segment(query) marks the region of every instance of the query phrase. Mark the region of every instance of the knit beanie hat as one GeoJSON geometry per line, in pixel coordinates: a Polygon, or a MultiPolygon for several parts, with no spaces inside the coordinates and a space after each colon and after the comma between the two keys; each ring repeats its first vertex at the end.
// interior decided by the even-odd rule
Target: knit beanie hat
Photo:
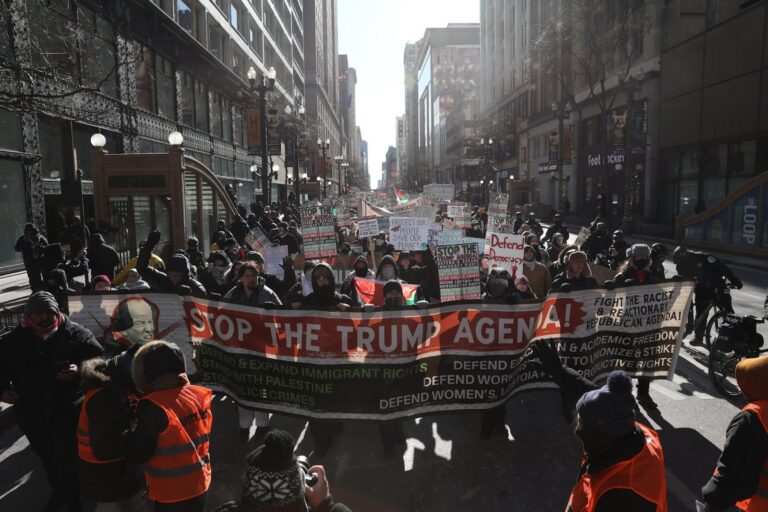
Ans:
{"type": "Polygon", "coordinates": [[[580,420],[585,429],[604,434],[611,439],[630,432],[634,428],[635,418],[635,400],[632,394],[632,385],[630,377],[624,371],[614,371],[608,377],[606,385],[598,389],[587,392],[577,402],[576,407],[580,420]]]}
{"type": "Polygon", "coordinates": [[[190,266],[189,261],[186,256],[179,254],[173,254],[168,262],[167,271],[170,272],[177,272],[181,273],[186,276],[189,275],[190,270],[190,266]]]}
{"type": "Polygon", "coordinates": [[[259,264],[263,264],[264,262],[264,258],[259,252],[255,251],[248,251],[246,255],[246,261],[253,261],[259,264]]]}
{"type": "Polygon", "coordinates": [[[762,356],[762,357],[742,359],[736,366],[735,371],[736,380],[744,395],[751,401],[768,400],[768,356],[762,356]]]}
{"type": "Polygon", "coordinates": [[[292,504],[304,504],[304,477],[293,451],[295,444],[293,437],[288,432],[281,430],[272,430],[266,435],[264,444],[251,452],[246,458],[248,466],[245,472],[242,493],[242,503],[250,505],[259,510],[283,509],[292,504]]]}
{"type": "Polygon", "coordinates": [[[175,343],[157,340],[147,343],[138,350],[132,364],[132,373],[133,379],[139,389],[144,390],[155,381],[166,374],[179,375],[186,372],[183,353],[175,343]]]}
{"type": "Polygon", "coordinates": [[[111,282],[108,276],[101,274],[103,275],[97,275],[92,278],[91,283],[91,288],[95,288],[96,284],[100,282],[103,282],[107,284],[107,286],[111,286],[111,282]]]}
{"type": "Polygon", "coordinates": [[[44,291],[40,291],[33,294],[28,298],[24,308],[24,314],[27,315],[37,313],[49,312],[58,313],[60,310],[59,306],[54,297],[51,293],[44,291]]]}

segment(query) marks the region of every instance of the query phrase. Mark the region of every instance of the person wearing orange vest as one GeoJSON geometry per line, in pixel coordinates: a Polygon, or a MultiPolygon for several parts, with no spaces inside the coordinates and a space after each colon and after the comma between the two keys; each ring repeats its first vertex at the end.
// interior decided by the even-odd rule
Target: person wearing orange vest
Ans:
{"type": "Polygon", "coordinates": [[[713,475],[702,490],[705,510],[713,512],[723,511],[735,505],[738,509],[749,512],[768,511],[768,355],[763,357],[744,359],[737,364],[735,374],[737,382],[749,403],[731,421],[727,428],[725,444],[713,475]]]}
{"type": "Polygon", "coordinates": [[[584,451],[579,478],[573,489],[565,512],[667,512],[666,482],[663,452],[657,432],[635,420],[636,403],[632,391],[632,381],[625,372],[615,371],[609,374],[606,385],[599,387],[573,370],[563,366],[556,352],[543,341],[532,344],[533,354],[541,360],[542,367],[561,389],[565,404],[580,394],[576,404],[576,423],[575,432],[582,442],[584,451]]]}
{"type": "Polygon", "coordinates": [[[142,508],[144,481],[135,467],[127,463],[126,436],[137,400],[130,374],[129,362],[138,346],[129,351],[109,360],[98,358],[84,362],[81,371],[81,383],[85,396],[81,409],[76,432],[77,436],[80,477],[80,492],[83,499],[100,504],[99,511],[128,512],[142,508]]]}
{"type": "Polygon", "coordinates": [[[144,394],[138,402],[135,418],[135,424],[130,441],[130,462],[143,465],[149,498],[153,503],[155,512],[201,512],[205,510],[206,495],[211,481],[211,467],[209,451],[209,439],[212,423],[211,401],[212,393],[209,389],[190,384],[186,372],[183,354],[177,345],[163,341],[153,341],[144,345],[137,351],[133,361],[132,373],[137,389],[144,394]]]}

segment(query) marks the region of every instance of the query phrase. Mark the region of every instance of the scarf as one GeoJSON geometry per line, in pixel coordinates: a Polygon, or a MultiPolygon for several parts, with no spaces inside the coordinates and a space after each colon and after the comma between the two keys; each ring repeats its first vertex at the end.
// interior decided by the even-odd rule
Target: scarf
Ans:
{"type": "Polygon", "coordinates": [[[53,323],[48,327],[42,327],[32,321],[30,317],[26,315],[22,318],[21,325],[32,330],[36,337],[44,341],[48,339],[56,333],[60,327],[63,321],[63,317],[61,313],[56,313],[53,323]]]}
{"type": "Polygon", "coordinates": [[[524,261],[523,263],[526,268],[531,271],[535,269],[537,261],[535,260],[531,261],[524,261]]]}
{"type": "Polygon", "coordinates": [[[219,285],[224,284],[224,276],[231,266],[231,264],[225,266],[221,266],[211,265],[208,269],[209,274],[215,281],[219,285]]]}

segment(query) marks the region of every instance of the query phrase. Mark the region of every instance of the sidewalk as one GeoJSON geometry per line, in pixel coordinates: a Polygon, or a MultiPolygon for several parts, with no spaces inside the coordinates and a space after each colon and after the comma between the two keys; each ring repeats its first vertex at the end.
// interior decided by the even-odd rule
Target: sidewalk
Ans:
{"type": "Polygon", "coordinates": [[[0,276],[0,306],[27,297],[31,291],[29,287],[28,278],[25,271],[22,271],[0,276]]]}

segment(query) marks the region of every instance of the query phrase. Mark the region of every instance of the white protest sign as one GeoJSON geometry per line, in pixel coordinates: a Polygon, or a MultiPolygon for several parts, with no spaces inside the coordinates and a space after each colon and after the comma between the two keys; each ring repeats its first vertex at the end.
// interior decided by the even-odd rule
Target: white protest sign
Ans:
{"type": "Polygon", "coordinates": [[[492,234],[514,234],[513,226],[510,224],[501,223],[499,224],[493,224],[490,221],[486,230],[486,235],[484,241],[484,251],[483,253],[487,255],[490,248],[490,240],[492,234]]]}
{"type": "Polygon", "coordinates": [[[359,232],[358,237],[363,238],[372,237],[378,235],[379,231],[378,222],[376,217],[359,218],[358,221],[359,232]]]}
{"type": "Polygon", "coordinates": [[[265,266],[264,270],[266,273],[275,275],[278,279],[283,280],[284,278],[284,270],[282,266],[283,259],[288,255],[288,245],[279,245],[281,246],[267,247],[263,249],[262,254],[265,260],[265,266]]]}
{"type": "Polygon", "coordinates": [[[497,216],[506,217],[508,214],[508,210],[509,194],[505,193],[499,193],[491,192],[490,195],[488,212],[489,216],[497,216]]]}
{"type": "Polygon", "coordinates": [[[412,210],[413,214],[412,216],[415,217],[426,218],[434,221],[436,209],[431,206],[428,205],[424,206],[414,206],[412,210]]]}
{"type": "Polygon", "coordinates": [[[450,204],[447,208],[448,217],[452,218],[455,222],[457,227],[462,228],[471,228],[471,215],[470,208],[465,205],[450,204]]]}
{"type": "Polygon", "coordinates": [[[522,235],[491,233],[490,242],[488,249],[488,254],[490,261],[490,267],[493,268],[497,266],[504,267],[510,271],[510,273],[515,274],[515,269],[522,265],[524,253],[524,238],[522,235]]]}
{"type": "Polygon", "coordinates": [[[405,251],[411,251],[426,250],[428,245],[429,233],[432,224],[429,219],[424,218],[404,217],[389,217],[389,240],[396,250],[405,251]]]}
{"type": "Polygon", "coordinates": [[[464,236],[462,230],[446,230],[444,229],[438,233],[438,245],[447,245],[458,244],[462,243],[464,236]]]}
{"type": "Polygon", "coordinates": [[[585,242],[587,238],[591,233],[588,227],[581,227],[581,228],[574,242],[574,245],[581,247],[581,245],[585,242]]]}

